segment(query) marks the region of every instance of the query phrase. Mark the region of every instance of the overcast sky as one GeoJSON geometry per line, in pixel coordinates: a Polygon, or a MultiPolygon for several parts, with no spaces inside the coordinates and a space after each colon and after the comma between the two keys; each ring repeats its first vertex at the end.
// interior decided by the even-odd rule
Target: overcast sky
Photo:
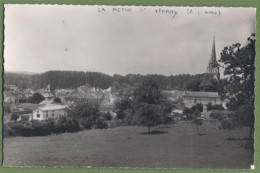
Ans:
{"type": "Polygon", "coordinates": [[[110,74],[120,74],[124,75],[129,73],[173,75],[186,73],[193,74],[206,72],[206,69],[211,53],[214,31],[216,38],[216,47],[217,59],[219,59],[221,50],[226,46],[236,43],[245,43],[247,38],[255,31],[255,14],[256,10],[253,8],[216,8],[160,7],[162,9],[172,10],[173,14],[159,13],[154,13],[159,7],[146,7],[146,11],[140,14],[141,7],[135,7],[131,6],[133,12],[113,12],[113,7],[58,5],[5,5],[5,17],[4,21],[5,25],[4,57],[5,61],[4,65],[5,71],[15,71],[44,72],[50,70],[61,70],[94,71],[110,74]],[[209,10],[216,12],[216,14],[204,14],[209,10]],[[194,12],[191,14],[186,14],[188,9],[194,12]],[[106,12],[97,12],[104,8],[106,12]],[[178,13],[175,16],[174,10],[178,13]]]}

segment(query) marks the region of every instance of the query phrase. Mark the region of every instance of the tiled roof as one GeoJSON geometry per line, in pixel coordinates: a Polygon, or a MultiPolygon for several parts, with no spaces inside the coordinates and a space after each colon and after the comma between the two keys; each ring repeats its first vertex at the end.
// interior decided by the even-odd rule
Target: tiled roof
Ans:
{"type": "Polygon", "coordinates": [[[18,107],[21,107],[28,110],[34,110],[40,107],[42,105],[37,104],[27,103],[21,103],[23,104],[19,104],[18,107]]]}
{"type": "Polygon", "coordinates": [[[217,92],[200,92],[188,91],[184,91],[183,97],[211,97],[215,98],[216,97],[220,97],[217,92]]]}
{"type": "Polygon", "coordinates": [[[48,97],[53,97],[55,96],[50,93],[47,92],[42,94],[45,98],[48,97]]]}
{"type": "Polygon", "coordinates": [[[88,93],[90,90],[90,88],[86,86],[81,86],[78,88],[84,92],[84,93],[88,93]]]}
{"type": "Polygon", "coordinates": [[[63,105],[52,104],[46,105],[43,107],[38,108],[43,111],[52,110],[59,110],[64,109],[68,106],[63,105]]]}

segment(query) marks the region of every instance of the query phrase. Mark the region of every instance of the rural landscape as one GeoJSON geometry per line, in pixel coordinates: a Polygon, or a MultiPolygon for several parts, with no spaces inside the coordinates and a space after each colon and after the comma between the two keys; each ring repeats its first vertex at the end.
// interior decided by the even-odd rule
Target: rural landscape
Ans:
{"type": "Polygon", "coordinates": [[[224,168],[249,168],[253,160],[254,100],[254,73],[255,39],[254,34],[248,38],[247,46],[241,47],[239,43],[223,49],[222,56],[219,62],[228,66],[224,71],[230,78],[219,79],[219,66],[215,56],[214,42],[207,73],[194,75],[180,75],[174,76],[129,74],[125,76],[117,75],[111,76],[96,72],[51,71],[41,74],[29,74],[5,73],[4,104],[4,149],[5,157],[4,162],[18,166],[30,166],[30,164],[37,166],[83,166],[87,164],[94,166],[129,166],[138,167],[138,160],[143,159],[149,167],[171,167],[171,163],[181,168],[187,164],[191,167],[214,167],[215,161],[213,155],[222,162],[216,164],[224,168]],[[59,145],[65,145],[60,152],[68,154],[78,159],[88,156],[75,164],[64,155],[59,156],[62,162],[55,161],[58,156],[52,152],[47,153],[43,151],[56,150],[59,145]],[[167,162],[161,161],[159,154],[168,155],[169,151],[173,152],[167,162]],[[38,158],[31,157],[35,151],[45,153],[38,158]],[[110,152],[117,153],[115,158],[106,160],[110,152]],[[185,163],[174,157],[184,155],[185,163]],[[20,157],[12,157],[13,152],[19,152],[20,157]],[[187,154],[173,154],[177,151],[188,152],[187,154]],[[18,140],[15,144],[7,145],[11,140],[18,140]],[[74,154],[66,153],[71,146],[74,154]],[[27,162],[21,162],[17,159],[28,160],[22,158],[30,158],[27,162]],[[155,146],[162,146],[162,151],[157,150],[155,146]],[[248,158],[245,162],[238,164],[243,158],[248,158]],[[208,160],[203,156],[203,152],[209,156],[208,160]],[[102,151],[99,156],[93,151],[102,151]],[[233,53],[234,48],[240,50],[233,53]],[[189,145],[182,150],[183,145],[189,145]],[[144,155],[139,155],[142,149],[144,155]],[[27,137],[33,137],[29,141],[27,137]],[[207,154],[213,152],[212,156],[207,154]]]}
{"type": "MultiPolygon", "coordinates": [[[[19,59],[11,53],[5,53],[6,61],[5,65],[3,93],[4,98],[3,103],[4,110],[3,119],[3,166],[11,167],[16,166],[79,167],[109,167],[154,168],[207,168],[230,169],[250,169],[254,163],[254,124],[255,120],[254,109],[255,51],[256,34],[251,31],[241,43],[236,42],[217,48],[217,39],[213,33],[207,45],[211,48],[208,50],[204,49],[207,63],[199,63],[198,73],[191,71],[196,68],[195,60],[188,59],[190,65],[183,65],[182,69],[186,73],[161,73],[160,70],[169,68],[169,72],[173,69],[167,61],[163,62],[165,57],[159,57],[151,68],[146,65],[151,61],[136,57],[133,67],[130,63],[120,64],[121,58],[117,58],[114,66],[108,66],[109,62],[103,58],[95,70],[82,70],[75,68],[76,60],[70,58],[69,61],[62,57],[61,61],[53,59],[41,59],[41,66],[29,63],[34,61],[35,57],[26,61],[19,59]],[[101,64],[105,69],[122,70],[129,73],[107,73],[98,69],[101,64]],[[9,56],[18,60],[24,67],[10,70],[16,62],[8,60],[9,56]],[[48,69],[40,72],[31,72],[28,66],[37,69],[44,67],[48,69]],[[76,70],[62,68],[69,63],[76,70]],[[143,67],[155,72],[141,73],[143,67]],[[63,70],[58,70],[52,66],[59,66],[63,70]],[[166,66],[159,67],[161,62],[166,66]],[[129,71],[132,67],[136,72],[129,71]]],[[[57,57],[56,51],[47,46],[46,55],[50,56],[51,52],[57,57]]],[[[86,62],[85,65],[95,66],[96,57],[86,62]]],[[[65,48],[62,53],[67,56],[73,49],[65,48]]],[[[7,35],[6,52],[11,51],[9,43],[7,35]]],[[[156,49],[149,55],[157,57],[156,49]]],[[[86,60],[85,55],[80,59],[83,65],[86,60]]],[[[60,23],[62,27],[67,24],[65,19],[60,23]]],[[[28,52],[21,48],[21,52],[31,56],[28,52]]],[[[187,60],[173,60],[185,64],[187,60]]],[[[142,52],[147,49],[134,47],[142,52]]],[[[100,55],[103,51],[99,51],[96,55],[100,55]]],[[[7,12],[11,12],[10,5],[7,12]]],[[[107,44],[103,47],[105,52],[107,44]]],[[[114,50],[118,53],[122,50],[114,50]]],[[[174,64],[176,70],[178,65],[174,64]]],[[[19,63],[17,67],[22,67],[19,63]]]]}

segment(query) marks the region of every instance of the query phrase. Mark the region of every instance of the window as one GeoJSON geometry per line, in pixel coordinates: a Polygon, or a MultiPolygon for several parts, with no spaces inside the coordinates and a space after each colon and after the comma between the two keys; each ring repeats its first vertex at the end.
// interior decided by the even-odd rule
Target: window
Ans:
{"type": "Polygon", "coordinates": [[[46,118],[48,118],[48,114],[46,114],[46,118]]]}
{"type": "Polygon", "coordinates": [[[52,117],[54,117],[54,113],[52,113],[52,117]]]}
{"type": "Polygon", "coordinates": [[[37,114],[37,118],[40,118],[40,114],[37,114]]]}

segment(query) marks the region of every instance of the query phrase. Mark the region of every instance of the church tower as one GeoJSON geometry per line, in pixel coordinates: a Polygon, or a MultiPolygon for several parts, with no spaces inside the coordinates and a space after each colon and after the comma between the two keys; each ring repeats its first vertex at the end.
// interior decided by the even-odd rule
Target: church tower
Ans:
{"type": "Polygon", "coordinates": [[[214,35],[213,42],[213,43],[211,55],[208,65],[207,69],[207,73],[212,74],[214,78],[218,80],[218,81],[220,80],[220,76],[218,63],[216,59],[215,41],[215,37],[214,35]]]}

